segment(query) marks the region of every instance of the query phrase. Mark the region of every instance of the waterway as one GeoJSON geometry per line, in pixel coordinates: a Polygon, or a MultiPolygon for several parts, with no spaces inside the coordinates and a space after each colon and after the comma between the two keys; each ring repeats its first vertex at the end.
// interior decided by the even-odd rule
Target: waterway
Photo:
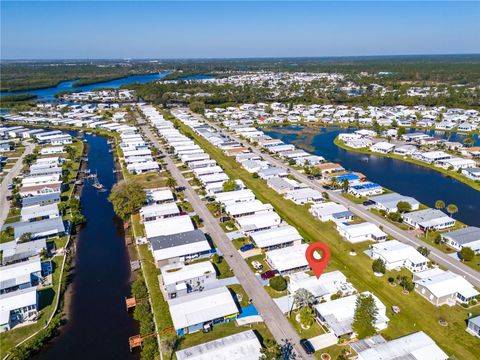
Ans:
{"type": "MultiPolygon", "coordinates": [[[[76,80],[72,80],[59,83],[57,86],[40,89],[27,90],[16,92],[0,92],[0,96],[9,95],[30,94],[37,95],[37,100],[42,101],[52,101],[56,100],[55,95],[58,93],[66,91],[93,91],[93,90],[106,88],[115,89],[120,88],[121,86],[133,83],[139,83],[143,84],[163,79],[167,75],[172,72],[160,72],[158,73],[139,75],[133,75],[113,80],[88,85],[76,86],[73,85],[76,80]]],[[[190,76],[186,76],[178,79],[179,80],[202,80],[214,78],[213,76],[207,75],[194,75],[190,76]]]]}
{"type": "Polygon", "coordinates": [[[108,200],[109,193],[116,180],[113,170],[114,166],[113,155],[108,152],[109,146],[105,137],[85,135],[88,145],[88,167],[92,173],[97,173],[99,180],[108,191],[99,193],[91,185],[85,185],[81,195],[81,205],[87,220],[86,225],[80,230],[77,242],[73,281],[68,290],[69,297],[67,313],[68,317],[66,325],[61,328],[59,337],[55,338],[50,345],[35,358],[44,360],[77,359],[132,359],[128,343],[129,337],[138,333],[137,324],[126,311],[125,298],[130,292],[129,282],[130,278],[129,258],[124,239],[122,222],[115,216],[112,205],[108,200]]]}
{"type": "MultiPolygon", "coordinates": [[[[261,129],[268,135],[294,145],[311,153],[322,156],[329,160],[340,164],[347,169],[363,173],[370,180],[401,194],[411,196],[430,207],[434,207],[435,201],[441,199],[447,204],[453,203],[458,206],[459,212],[453,217],[469,225],[480,226],[480,192],[458,181],[433,170],[417,165],[390,158],[347,151],[336,146],[333,142],[339,133],[356,130],[352,129],[347,130],[336,127],[325,128],[315,127],[305,127],[298,124],[286,127],[271,127],[261,129]]],[[[450,141],[460,141],[463,135],[451,134],[450,141]]],[[[440,137],[440,132],[435,135],[440,137]]],[[[478,136],[475,141],[478,143],[478,136]]]]}

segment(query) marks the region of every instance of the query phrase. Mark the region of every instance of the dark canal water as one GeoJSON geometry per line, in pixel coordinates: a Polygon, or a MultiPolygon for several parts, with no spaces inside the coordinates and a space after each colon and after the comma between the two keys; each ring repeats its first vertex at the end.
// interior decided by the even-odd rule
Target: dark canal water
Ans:
{"type": "Polygon", "coordinates": [[[88,167],[92,173],[97,173],[99,181],[109,190],[105,192],[97,192],[91,185],[85,185],[81,197],[81,204],[88,223],[79,233],[75,263],[75,275],[71,287],[71,297],[67,324],[61,328],[61,333],[44,352],[35,358],[49,360],[56,359],[132,359],[128,344],[128,337],[138,333],[137,323],[127,314],[125,306],[125,296],[129,295],[129,287],[130,271],[128,254],[124,243],[122,223],[115,217],[112,206],[107,198],[116,179],[113,173],[114,161],[112,154],[108,152],[109,146],[105,138],[86,134],[85,138],[89,144],[88,159],[88,167]]]}
{"type": "MultiPolygon", "coordinates": [[[[311,153],[322,156],[331,161],[339,163],[347,169],[360,172],[367,176],[369,180],[376,182],[396,192],[413,197],[430,207],[434,207],[435,201],[441,199],[447,204],[453,203],[458,206],[459,212],[453,217],[469,225],[480,226],[480,193],[472,188],[433,170],[413,164],[379,156],[362,154],[347,151],[336,146],[333,142],[339,133],[347,131],[346,129],[334,128],[318,128],[305,130],[303,126],[295,125],[283,128],[268,128],[262,129],[266,134],[279,139],[287,143],[291,143],[311,153]]],[[[461,140],[462,136],[454,134],[450,137],[451,142],[461,140]]],[[[439,137],[440,133],[434,134],[439,137]]]]}

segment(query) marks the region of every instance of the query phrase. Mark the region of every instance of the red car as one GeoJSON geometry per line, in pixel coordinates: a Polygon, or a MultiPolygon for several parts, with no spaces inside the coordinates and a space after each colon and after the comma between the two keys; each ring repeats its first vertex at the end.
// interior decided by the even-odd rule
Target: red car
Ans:
{"type": "Polygon", "coordinates": [[[273,277],[278,274],[278,271],[276,270],[269,270],[261,274],[261,278],[264,280],[267,280],[273,277]]]}

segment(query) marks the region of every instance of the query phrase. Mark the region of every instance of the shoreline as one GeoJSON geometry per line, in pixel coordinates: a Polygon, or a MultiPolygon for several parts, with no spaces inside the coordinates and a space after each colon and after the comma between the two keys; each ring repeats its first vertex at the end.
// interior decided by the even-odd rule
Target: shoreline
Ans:
{"type": "Polygon", "coordinates": [[[368,150],[351,148],[344,144],[344,142],[338,139],[338,137],[334,139],[334,144],[338,147],[347,151],[388,158],[400,161],[406,162],[426,168],[440,173],[445,176],[453,179],[461,183],[474,189],[475,190],[480,191],[480,185],[473,180],[471,180],[462,175],[455,172],[451,172],[447,170],[409,158],[405,158],[398,155],[390,154],[384,154],[372,152],[368,150]]]}

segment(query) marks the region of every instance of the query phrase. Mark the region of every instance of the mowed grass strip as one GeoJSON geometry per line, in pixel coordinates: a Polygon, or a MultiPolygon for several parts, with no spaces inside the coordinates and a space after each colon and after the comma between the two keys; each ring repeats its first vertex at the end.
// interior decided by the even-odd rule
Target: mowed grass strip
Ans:
{"type": "Polygon", "coordinates": [[[405,295],[399,286],[391,287],[387,282],[388,274],[381,278],[375,277],[371,269],[371,260],[361,252],[366,248],[366,244],[353,245],[341,239],[332,223],[323,223],[314,218],[308,211],[306,206],[299,206],[290,201],[285,199],[267,186],[265,181],[253,178],[252,174],[241,168],[234,158],[226,156],[223,152],[198,135],[191,129],[180,121],[176,121],[183,133],[191,135],[198,144],[211,155],[231,178],[240,179],[253,191],[259,200],[271,203],[282,218],[297,229],[307,242],[323,242],[329,245],[333,255],[326,271],[341,270],[359,291],[372,291],[387,307],[387,316],[391,319],[389,327],[381,333],[388,339],[396,338],[414,332],[423,330],[436,341],[439,346],[450,355],[454,355],[460,359],[478,359],[478,339],[465,332],[467,318],[469,313],[480,315],[480,306],[467,310],[459,306],[450,307],[444,306],[437,308],[415,292],[405,295]],[[400,314],[394,315],[391,309],[392,305],[399,306],[401,310],[400,314]],[[448,326],[440,326],[438,321],[441,317],[448,321],[448,326]],[[353,257],[348,254],[352,248],[359,254],[353,257]]]}

